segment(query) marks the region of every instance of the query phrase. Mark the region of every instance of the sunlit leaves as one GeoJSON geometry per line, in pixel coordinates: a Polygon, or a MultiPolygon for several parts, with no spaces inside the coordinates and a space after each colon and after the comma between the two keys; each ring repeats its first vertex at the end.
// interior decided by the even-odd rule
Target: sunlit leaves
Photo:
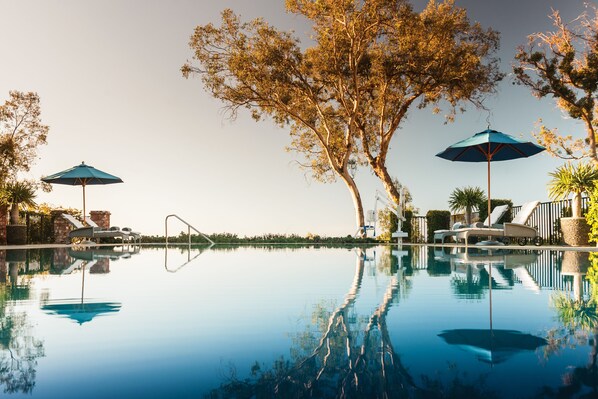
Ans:
{"type": "Polygon", "coordinates": [[[38,145],[45,145],[49,128],[41,123],[41,112],[39,96],[35,93],[29,92],[10,91],[10,98],[0,107],[0,183],[15,178],[18,172],[25,172],[29,171],[36,158],[38,145]]]}
{"type": "Polygon", "coordinates": [[[550,154],[563,158],[570,159],[589,157],[598,165],[598,156],[596,150],[596,133],[595,129],[597,112],[598,78],[598,9],[588,6],[588,13],[583,14],[569,24],[563,22],[558,11],[554,11],[551,17],[555,30],[551,32],[534,34],[529,37],[528,45],[520,47],[516,56],[517,64],[513,69],[519,83],[529,87],[534,95],[539,98],[550,96],[556,100],[558,106],[571,118],[582,120],[586,128],[586,142],[580,147],[581,142],[568,137],[559,137],[552,131],[545,129],[538,134],[541,144],[545,144],[550,154]]]}
{"type": "Polygon", "coordinates": [[[421,13],[416,12],[407,0],[286,0],[287,11],[306,17],[312,23],[311,46],[302,49],[298,40],[289,33],[278,31],[260,18],[244,24],[231,10],[224,10],[220,28],[210,24],[197,27],[190,41],[195,60],[182,66],[183,76],[199,73],[209,93],[223,101],[233,117],[240,108],[248,108],[256,120],[268,117],[281,126],[291,125],[292,142],[289,148],[305,158],[299,163],[311,171],[316,179],[328,181],[338,176],[350,182],[349,169],[368,164],[382,181],[391,199],[398,203],[399,195],[386,168],[386,160],[391,140],[412,107],[448,105],[447,119],[451,120],[459,109],[457,104],[466,100],[480,106],[483,96],[493,92],[496,84],[503,76],[498,70],[498,60],[492,57],[499,44],[498,33],[469,21],[464,9],[456,7],[452,0],[440,2],[431,1],[421,13]]]}

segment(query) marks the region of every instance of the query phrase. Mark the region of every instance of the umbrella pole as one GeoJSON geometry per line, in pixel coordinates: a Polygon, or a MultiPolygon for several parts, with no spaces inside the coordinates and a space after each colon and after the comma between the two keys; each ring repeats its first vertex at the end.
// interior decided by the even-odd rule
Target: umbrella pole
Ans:
{"type": "Polygon", "coordinates": [[[86,216],[85,193],[85,182],[84,180],[82,185],[83,193],[83,223],[86,224],[87,224],[85,220],[86,216]]]}
{"type": "Polygon", "coordinates": [[[82,268],[82,279],[81,300],[81,304],[83,304],[84,300],[84,291],[85,275],[85,271],[87,263],[85,263],[82,268]]]}
{"type": "Polygon", "coordinates": [[[487,188],[488,194],[488,208],[487,208],[489,228],[491,227],[491,222],[490,218],[491,212],[491,193],[490,189],[491,189],[490,177],[491,173],[490,166],[490,156],[488,156],[487,167],[487,184],[488,190],[487,188]]]}

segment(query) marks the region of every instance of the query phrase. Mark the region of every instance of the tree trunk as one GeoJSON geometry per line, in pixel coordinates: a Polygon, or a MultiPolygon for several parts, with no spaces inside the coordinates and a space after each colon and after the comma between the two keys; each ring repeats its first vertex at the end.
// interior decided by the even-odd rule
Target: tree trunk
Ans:
{"type": "Polygon", "coordinates": [[[383,184],[385,190],[390,199],[396,203],[394,204],[400,204],[400,195],[399,190],[395,186],[390,175],[387,170],[386,166],[378,164],[372,167],[375,174],[379,177],[383,184]]]}
{"type": "Polygon", "coordinates": [[[579,218],[583,215],[581,215],[581,211],[582,205],[581,207],[582,200],[581,193],[575,193],[572,202],[572,216],[578,218],[579,218]]]}
{"type": "Polygon", "coordinates": [[[20,220],[19,213],[19,204],[15,203],[13,203],[10,209],[10,224],[13,225],[19,224],[19,218],[20,220]]]}
{"type": "Polygon", "coordinates": [[[353,201],[356,215],[356,219],[357,227],[360,231],[361,236],[364,237],[366,232],[362,229],[365,223],[363,207],[361,197],[356,184],[354,180],[346,169],[342,171],[338,173],[341,178],[347,186],[351,194],[353,201]]]}
{"type": "Polygon", "coordinates": [[[465,221],[467,225],[471,225],[472,212],[472,208],[471,206],[467,206],[465,209],[465,221]]]}

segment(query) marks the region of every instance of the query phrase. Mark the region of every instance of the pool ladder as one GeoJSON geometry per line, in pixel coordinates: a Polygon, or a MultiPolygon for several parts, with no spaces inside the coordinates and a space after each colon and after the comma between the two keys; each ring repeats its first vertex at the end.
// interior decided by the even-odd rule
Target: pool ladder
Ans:
{"type": "Polygon", "coordinates": [[[208,241],[211,245],[215,244],[211,239],[204,234],[202,233],[190,224],[175,214],[171,214],[165,217],[165,229],[166,245],[168,245],[168,219],[172,217],[176,218],[186,225],[187,225],[188,231],[188,237],[189,241],[188,244],[191,245],[191,229],[192,229],[208,241]]]}

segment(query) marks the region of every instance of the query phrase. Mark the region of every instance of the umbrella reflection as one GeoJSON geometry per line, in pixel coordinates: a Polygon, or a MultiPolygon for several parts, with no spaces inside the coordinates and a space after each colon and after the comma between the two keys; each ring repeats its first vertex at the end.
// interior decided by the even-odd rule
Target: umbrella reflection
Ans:
{"type": "Polygon", "coordinates": [[[475,354],[479,360],[487,363],[494,364],[500,363],[506,360],[511,356],[522,351],[533,351],[539,347],[547,344],[546,339],[513,330],[485,329],[456,329],[454,330],[449,330],[439,334],[447,343],[458,346],[466,350],[475,354]]]}
{"type": "Polygon", "coordinates": [[[492,312],[492,280],[497,278],[498,271],[492,272],[498,262],[510,268],[519,269],[531,262],[535,255],[525,256],[527,254],[511,254],[506,251],[496,251],[488,250],[486,254],[476,251],[473,259],[467,253],[459,258],[467,262],[484,263],[484,268],[488,271],[489,285],[489,329],[457,329],[444,331],[437,335],[445,340],[448,344],[455,345],[467,351],[474,353],[478,360],[491,364],[501,363],[516,353],[526,351],[534,351],[539,347],[549,344],[544,338],[513,330],[493,329],[492,312]]]}
{"type": "MultiPolygon", "coordinates": [[[[90,300],[85,300],[84,289],[85,291],[85,272],[98,262],[98,254],[93,251],[72,251],[69,254],[77,258],[73,264],[67,269],[69,273],[76,269],[80,269],[82,274],[81,287],[81,297],[74,299],[65,299],[50,301],[46,301],[41,307],[46,313],[69,319],[81,325],[92,320],[97,317],[117,312],[121,309],[121,303],[117,302],[101,302],[90,300]]],[[[102,259],[108,262],[108,258],[105,257],[102,259]]]]}
{"type": "Polygon", "coordinates": [[[86,303],[78,300],[73,300],[64,302],[47,304],[41,308],[48,313],[71,319],[81,325],[82,324],[90,321],[97,316],[107,313],[117,312],[121,309],[121,304],[116,302],[90,302],[86,303]]]}

